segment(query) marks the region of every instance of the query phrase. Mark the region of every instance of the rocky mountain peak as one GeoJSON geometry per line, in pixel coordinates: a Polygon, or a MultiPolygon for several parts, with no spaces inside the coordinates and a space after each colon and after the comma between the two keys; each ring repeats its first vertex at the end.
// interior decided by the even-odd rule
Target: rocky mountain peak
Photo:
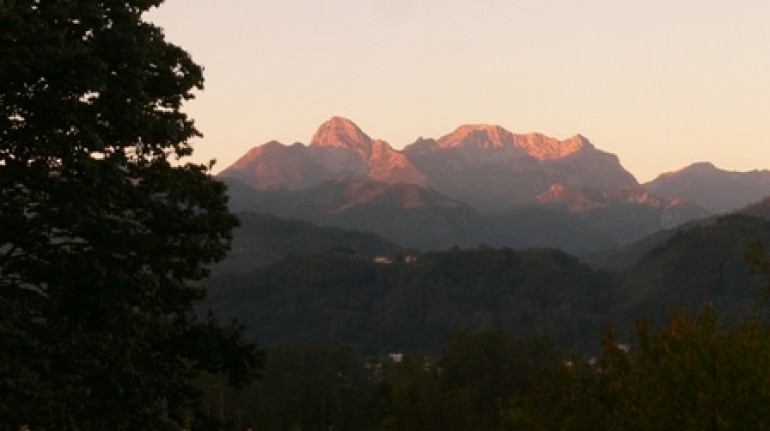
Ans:
{"type": "Polygon", "coordinates": [[[716,167],[713,163],[709,162],[696,162],[686,168],[682,169],[682,171],[686,170],[695,171],[719,171],[720,169],[716,167]]]}
{"type": "Polygon", "coordinates": [[[370,158],[372,147],[372,139],[367,135],[354,123],[350,120],[339,116],[336,116],[321,124],[312,138],[310,144],[311,147],[331,147],[349,149],[359,153],[366,160],[370,158]]]}
{"type": "Polygon", "coordinates": [[[548,160],[559,159],[568,156],[577,152],[585,147],[593,147],[587,139],[581,135],[576,135],[568,139],[562,141],[537,133],[516,135],[516,146],[524,150],[531,156],[539,160],[548,160]]]}
{"type": "Polygon", "coordinates": [[[458,128],[453,132],[440,138],[437,142],[439,148],[487,149],[500,148],[506,148],[519,150],[528,155],[542,161],[562,158],[577,152],[586,147],[593,148],[592,144],[586,138],[579,134],[562,141],[539,133],[519,134],[514,134],[500,126],[485,124],[466,124],[458,128]]]}
{"type": "Polygon", "coordinates": [[[461,126],[451,133],[440,138],[437,142],[440,148],[472,148],[481,149],[510,147],[514,147],[514,135],[500,126],[484,124],[467,124],[461,126]]]}

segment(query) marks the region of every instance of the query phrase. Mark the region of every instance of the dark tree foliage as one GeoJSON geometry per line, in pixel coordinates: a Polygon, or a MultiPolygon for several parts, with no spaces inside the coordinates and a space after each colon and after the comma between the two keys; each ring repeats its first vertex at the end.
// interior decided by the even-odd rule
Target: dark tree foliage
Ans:
{"type": "Polygon", "coordinates": [[[519,399],[528,395],[539,383],[539,377],[544,371],[558,362],[559,357],[549,341],[543,338],[528,338],[514,337],[499,331],[490,332],[457,332],[448,336],[438,365],[441,372],[441,387],[443,392],[449,395],[448,404],[443,410],[448,422],[460,429],[490,430],[499,428],[506,410],[519,399]]]}
{"type": "Polygon", "coordinates": [[[583,430],[770,430],[770,338],[769,328],[754,317],[728,327],[714,312],[709,304],[699,313],[688,315],[682,309],[671,311],[665,328],[655,329],[640,319],[635,343],[619,343],[613,330],[607,330],[601,338],[601,353],[596,357],[574,352],[562,355],[546,339],[514,336],[500,331],[453,332],[446,338],[440,356],[432,357],[419,353],[362,358],[353,347],[324,345],[276,345],[268,349],[262,381],[242,392],[221,392],[221,385],[213,385],[208,403],[239,429],[249,426],[261,430],[367,430],[371,431],[482,430],[538,430],[542,431],[583,430]]]}
{"type": "Polygon", "coordinates": [[[192,306],[206,294],[196,281],[208,275],[205,266],[224,257],[236,219],[227,210],[224,186],[210,178],[207,166],[179,163],[179,159],[192,153],[189,140],[199,134],[180,106],[202,87],[201,70],[182,49],[166,42],[160,29],[142,20],[142,14],[162,0],[0,0],[0,428],[12,431],[26,425],[34,430],[179,429],[187,422],[199,395],[190,381],[202,370],[227,372],[235,383],[253,378],[259,359],[254,346],[244,343],[238,326],[221,327],[212,319],[197,319],[192,306]]]}

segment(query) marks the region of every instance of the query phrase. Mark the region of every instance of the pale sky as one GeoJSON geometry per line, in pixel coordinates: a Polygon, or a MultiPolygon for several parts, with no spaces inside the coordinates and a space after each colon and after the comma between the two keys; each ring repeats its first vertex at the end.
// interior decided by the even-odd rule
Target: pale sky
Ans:
{"type": "Polygon", "coordinates": [[[437,138],[466,123],[495,123],[515,133],[538,132],[561,139],[582,133],[600,149],[617,154],[623,166],[643,182],[698,161],[709,161],[726,170],[770,169],[770,0],[209,0],[168,0],[146,17],[165,29],[168,40],[186,49],[205,70],[206,87],[186,109],[205,136],[195,143],[194,162],[217,158],[216,173],[253,147],[274,139],[284,143],[308,142],[319,124],[336,114],[352,119],[372,138],[384,139],[399,150],[421,136],[437,138]]]}

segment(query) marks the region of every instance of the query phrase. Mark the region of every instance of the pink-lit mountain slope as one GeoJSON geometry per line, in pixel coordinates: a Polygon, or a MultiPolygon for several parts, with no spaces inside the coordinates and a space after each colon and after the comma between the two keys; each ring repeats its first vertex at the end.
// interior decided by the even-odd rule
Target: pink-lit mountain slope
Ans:
{"type": "Polygon", "coordinates": [[[421,139],[404,149],[404,153],[427,177],[430,186],[448,195],[471,204],[483,211],[494,210],[512,204],[530,200],[550,189],[553,184],[594,188],[617,189],[633,187],[639,185],[634,177],[621,166],[616,156],[596,149],[585,137],[578,135],[562,141],[539,134],[514,134],[498,126],[488,125],[464,125],[437,140],[431,139],[421,139]]]}
{"type": "Polygon", "coordinates": [[[343,178],[353,178],[366,177],[373,180],[391,183],[425,184],[425,178],[407,159],[403,154],[395,150],[385,141],[373,140],[349,120],[339,117],[333,117],[319,127],[308,146],[298,143],[288,146],[273,141],[252,149],[220,174],[223,177],[235,178],[259,190],[280,189],[296,190],[318,185],[326,181],[343,178]]]}

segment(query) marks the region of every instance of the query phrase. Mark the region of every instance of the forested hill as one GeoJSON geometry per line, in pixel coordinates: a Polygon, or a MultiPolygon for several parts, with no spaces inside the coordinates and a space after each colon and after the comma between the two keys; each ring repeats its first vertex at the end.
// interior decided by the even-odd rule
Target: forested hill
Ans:
{"type": "Polygon", "coordinates": [[[662,325],[671,309],[681,307],[691,313],[696,312],[704,302],[710,302],[727,322],[733,322],[756,311],[764,315],[770,311],[763,285],[766,281],[755,273],[748,257],[759,244],[770,245],[770,221],[760,218],[738,215],[731,215],[718,218],[677,233],[662,244],[649,251],[639,262],[620,273],[617,283],[613,311],[618,316],[646,316],[655,324],[662,325]]]}
{"type": "Polygon", "coordinates": [[[356,344],[369,354],[405,350],[437,351],[447,329],[500,329],[517,334],[537,334],[551,336],[560,347],[570,347],[594,341],[594,336],[608,323],[605,319],[612,287],[611,276],[591,269],[570,256],[555,250],[525,250],[480,248],[471,250],[457,250],[399,257],[391,263],[378,263],[369,258],[334,252],[288,258],[276,264],[249,274],[218,277],[212,280],[208,304],[222,316],[230,314],[246,324],[252,335],[261,343],[287,342],[356,344]]]}
{"type": "Polygon", "coordinates": [[[648,251],[635,263],[615,274],[594,269],[559,251],[547,249],[524,250],[480,248],[418,254],[398,252],[385,261],[343,250],[292,256],[269,266],[249,272],[218,275],[209,281],[210,297],[204,306],[214,308],[220,315],[236,317],[247,325],[250,335],[261,343],[291,342],[358,345],[366,354],[407,350],[436,352],[446,331],[456,329],[473,330],[500,329],[513,334],[549,336],[559,348],[594,348],[603,329],[611,325],[619,327],[621,335],[630,337],[638,317],[650,317],[654,325],[662,322],[669,309],[681,307],[695,311],[707,300],[731,322],[765,308],[759,294],[761,278],[753,275],[744,255],[757,240],[770,245],[770,221],[734,214],[675,233],[648,251]]]}
{"type": "Polygon", "coordinates": [[[379,255],[397,253],[403,248],[373,233],[367,232],[348,231],[331,227],[318,226],[304,221],[283,219],[270,215],[245,212],[237,215],[241,225],[234,230],[231,250],[226,259],[212,267],[214,274],[223,274],[247,272],[279,261],[291,254],[302,254],[323,252],[329,250],[345,250],[351,253],[372,257],[379,255]]]}

